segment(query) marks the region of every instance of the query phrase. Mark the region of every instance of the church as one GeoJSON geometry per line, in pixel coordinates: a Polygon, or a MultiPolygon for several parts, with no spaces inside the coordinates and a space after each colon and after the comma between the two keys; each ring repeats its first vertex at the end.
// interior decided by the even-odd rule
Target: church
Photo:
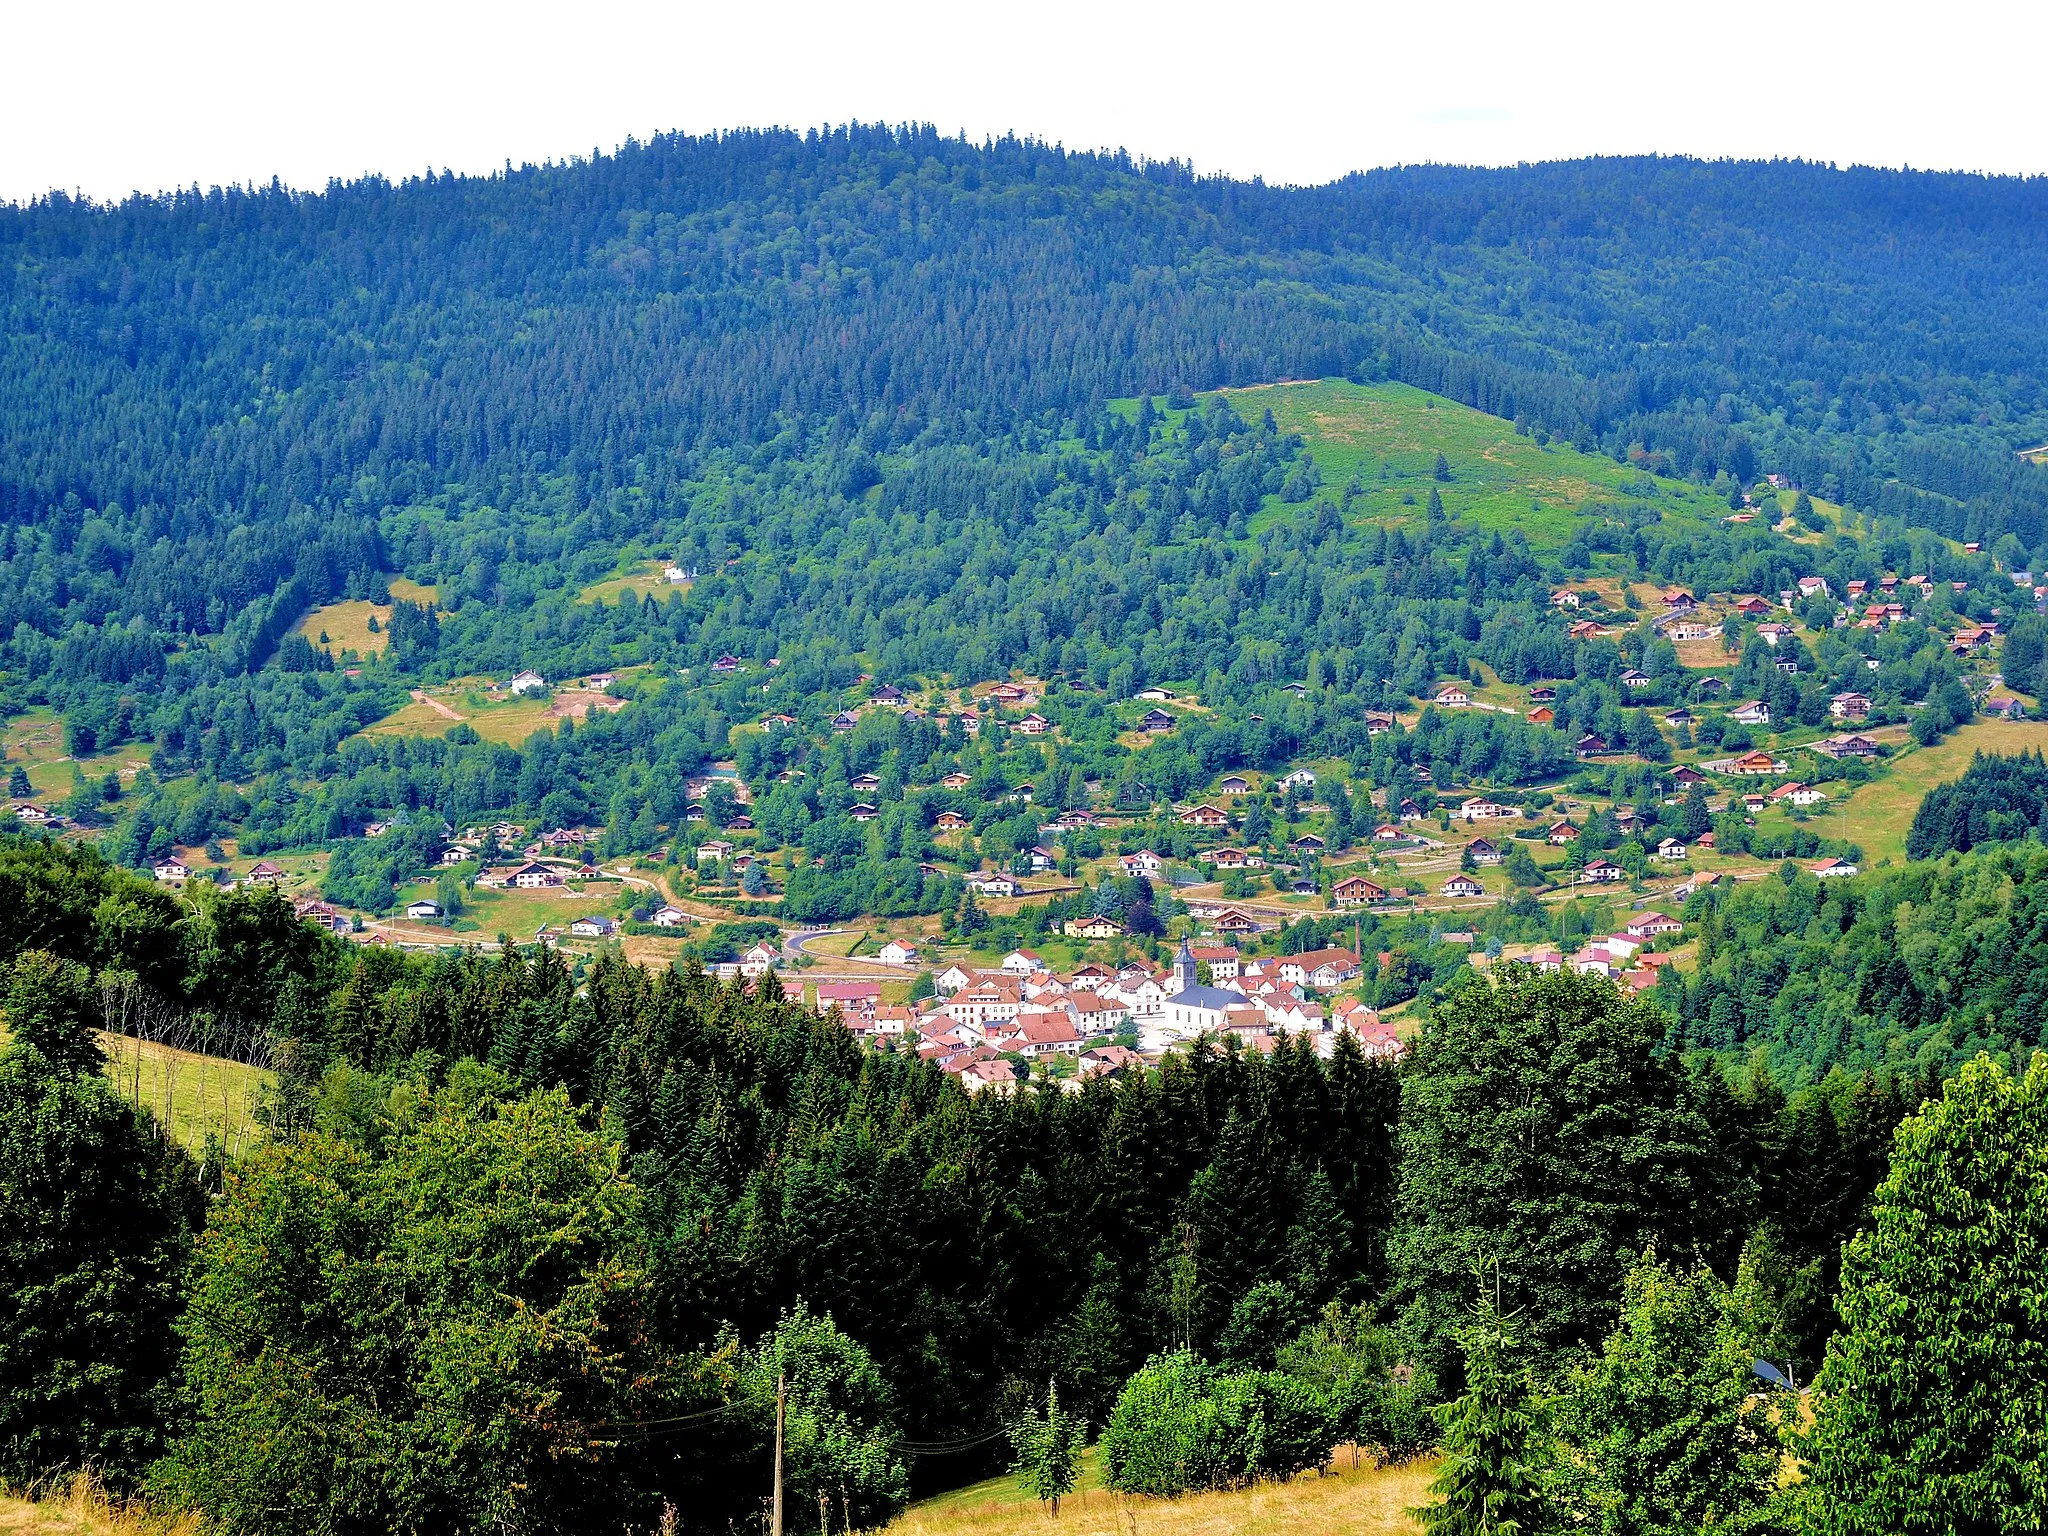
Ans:
{"type": "Polygon", "coordinates": [[[1249,998],[1234,990],[1198,984],[1198,963],[1184,940],[1171,968],[1171,979],[1164,1005],[1164,1024],[1169,1031],[1186,1039],[1204,1032],[1219,1032],[1225,1027],[1226,1009],[1247,1007],[1249,998]]]}

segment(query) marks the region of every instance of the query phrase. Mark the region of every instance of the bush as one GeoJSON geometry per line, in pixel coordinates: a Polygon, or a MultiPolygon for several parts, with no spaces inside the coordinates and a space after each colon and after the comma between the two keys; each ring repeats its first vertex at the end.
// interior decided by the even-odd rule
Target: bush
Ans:
{"type": "Polygon", "coordinates": [[[1348,1308],[1333,1300],[1314,1323],[1279,1352],[1278,1369],[1312,1386],[1331,1409],[1337,1434],[1357,1446],[1373,1448],[1384,1461],[1399,1463],[1409,1460],[1436,1444],[1437,1428],[1430,1406],[1437,1388],[1435,1375],[1408,1362],[1402,1341],[1391,1330],[1374,1324],[1371,1305],[1348,1308]]]}
{"type": "Polygon", "coordinates": [[[1276,1372],[1227,1372],[1204,1364],[1188,1352],[1157,1356],[1127,1382],[1102,1437],[1104,1483],[1122,1491],[1158,1496],[1241,1485],[1262,1479],[1285,1478],[1326,1463],[1339,1435],[1335,1418],[1320,1394],[1305,1382],[1276,1372]]]}

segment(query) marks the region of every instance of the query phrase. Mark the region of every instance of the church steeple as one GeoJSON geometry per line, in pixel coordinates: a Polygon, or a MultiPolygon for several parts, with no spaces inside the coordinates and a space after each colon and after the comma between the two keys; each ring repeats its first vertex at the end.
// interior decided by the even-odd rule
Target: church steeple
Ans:
{"type": "Polygon", "coordinates": [[[1198,985],[1198,966],[1185,937],[1172,965],[1172,973],[1175,993],[1184,992],[1198,985]]]}

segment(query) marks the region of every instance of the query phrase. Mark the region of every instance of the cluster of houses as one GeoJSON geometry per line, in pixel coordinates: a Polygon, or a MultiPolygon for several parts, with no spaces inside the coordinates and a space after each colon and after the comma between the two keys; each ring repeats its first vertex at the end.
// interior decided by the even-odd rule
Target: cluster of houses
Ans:
{"type": "Polygon", "coordinates": [[[1638,992],[1656,985],[1663,967],[1673,963],[1672,957],[1654,952],[1657,939],[1682,932],[1683,923],[1678,919],[1654,910],[1631,917],[1621,932],[1595,939],[1568,956],[1553,948],[1540,948],[1522,958],[1541,971],[1571,970],[1581,974],[1598,975],[1612,979],[1629,992],[1638,992]]]}
{"type": "Polygon", "coordinates": [[[838,1012],[855,1034],[870,1042],[897,1040],[958,1077],[970,1091],[1010,1089],[1027,1074],[1023,1064],[1045,1056],[1077,1060],[1075,1082],[1098,1071],[1119,1071],[1204,1035],[1238,1038],[1251,1048],[1270,1051],[1284,1037],[1305,1037],[1326,1057],[1341,1034],[1352,1034],[1368,1057],[1397,1060],[1407,1046],[1373,1009],[1351,1000],[1327,1008],[1321,997],[1361,975],[1359,956],[1338,947],[1248,962],[1231,946],[1196,947],[1185,941],[1169,966],[1084,964],[1069,975],[1056,975],[1032,950],[1013,950],[995,970],[974,970],[955,964],[936,974],[937,995],[920,1006],[884,1006],[878,981],[820,982],[815,991],[821,1013],[838,1012]],[[1137,1052],[1113,1043],[1119,1035],[1136,1035],[1137,1052]]]}

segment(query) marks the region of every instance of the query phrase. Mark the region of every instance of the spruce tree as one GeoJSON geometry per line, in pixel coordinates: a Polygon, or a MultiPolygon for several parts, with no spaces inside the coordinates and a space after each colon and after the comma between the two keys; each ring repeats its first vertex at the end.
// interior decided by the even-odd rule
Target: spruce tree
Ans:
{"type": "Polygon", "coordinates": [[[1461,1331],[1466,1381],[1464,1392],[1437,1410],[1445,1461],[1430,1488],[1434,1501],[1412,1512],[1431,1536],[1533,1536],[1551,1526],[1545,1486],[1555,1455],[1527,1369],[1517,1358],[1518,1341],[1511,1322],[1484,1285],[1471,1322],[1461,1331]]]}

